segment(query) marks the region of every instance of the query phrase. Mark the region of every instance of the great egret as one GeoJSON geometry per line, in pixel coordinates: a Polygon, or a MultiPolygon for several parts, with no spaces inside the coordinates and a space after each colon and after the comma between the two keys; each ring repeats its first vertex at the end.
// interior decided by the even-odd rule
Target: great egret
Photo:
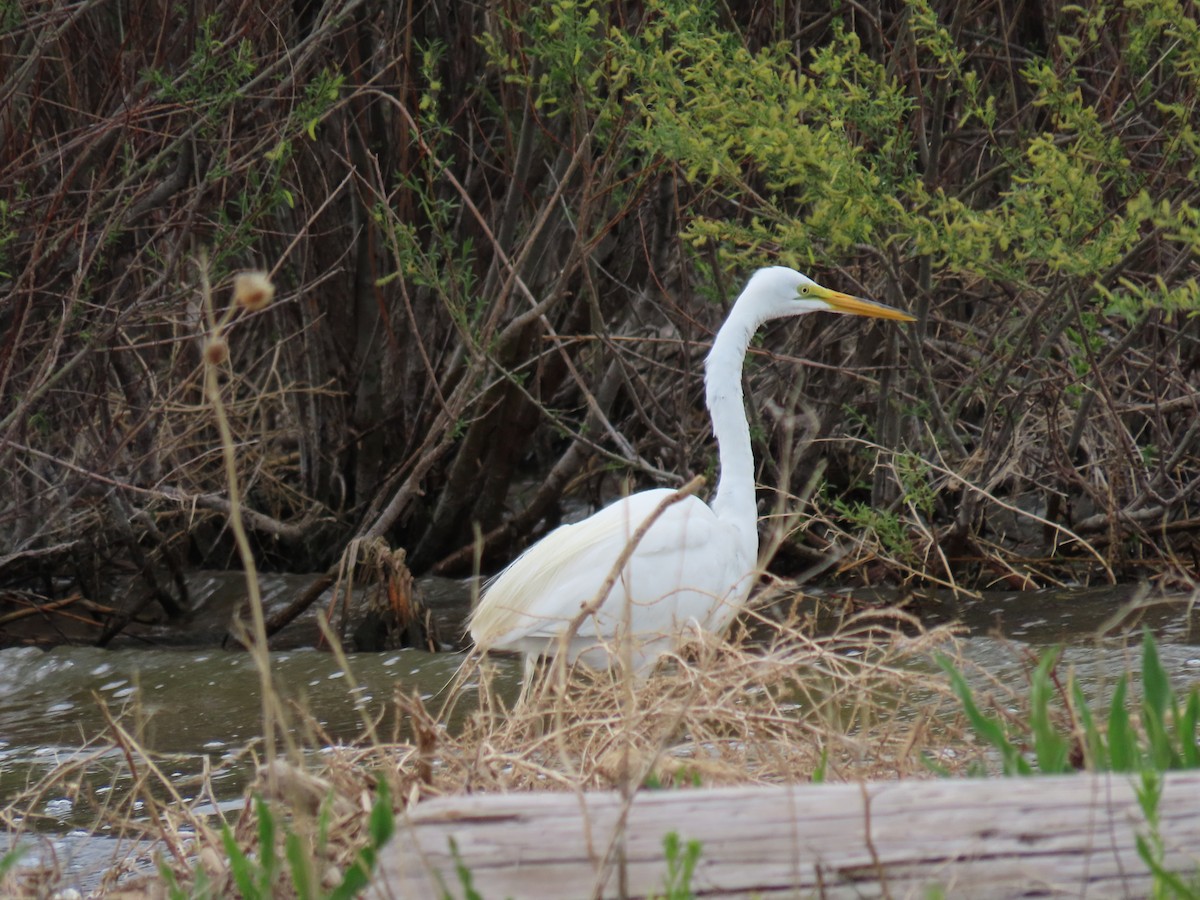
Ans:
{"type": "Polygon", "coordinates": [[[753,274],[716,336],[706,362],[706,399],[719,449],[720,478],[710,507],[693,495],[660,509],[676,492],[657,488],[624,497],[579,523],[562,525],[525,551],[488,584],[468,626],[477,649],[518,651],[525,654],[527,685],[538,657],[566,652],[568,661],[600,668],[627,658],[636,673],[643,674],[691,627],[721,633],[744,602],[755,579],[758,545],[753,453],[742,393],[742,365],[751,337],[766,321],[820,311],[910,321],[914,317],[892,307],[829,290],[789,267],[767,267],[753,274]],[[640,528],[657,510],[661,514],[639,535],[640,528]],[[617,572],[623,554],[629,556],[617,572]]]}

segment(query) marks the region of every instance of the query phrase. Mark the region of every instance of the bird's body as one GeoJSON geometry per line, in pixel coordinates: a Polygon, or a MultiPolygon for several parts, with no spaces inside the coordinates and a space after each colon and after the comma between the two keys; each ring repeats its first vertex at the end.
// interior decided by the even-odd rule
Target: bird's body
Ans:
{"type": "Polygon", "coordinates": [[[470,633],[478,648],[519,651],[529,660],[565,652],[569,661],[600,667],[628,658],[636,672],[644,672],[663,654],[670,651],[689,626],[720,634],[740,608],[755,580],[758,544],[753,455],[742,395],[742,363],[753,333],[767,320],[822,310],[911,321],[911,317],[896,309],[824,289],[793,269],[774,267],[760,270],[752,277],[717,334],[706,362],[706,398],[719,448],[721,475],[711,506],[691,495],[669,504],[674,490],[648,490],[619,500],[579,523],[563,525],[529,548],[489,584],[470,621],[470,633]]]}
{"type": "Polygon", "coordinates": [[[595,605],[595,614],[583,616],[567,640],[568,659],[601,668],[620,655],[615,643],[621,631],[629,600],[628,620],[638,641],[630,649],[635,668],[640,670],[670,648],[682,627],[693,621],[708,631],[721,631],[736,611],[730,595],[740,579],[747,582],[756,562],[757,542],[748,543],[735,526],[720,519],[706,503],[691,495],[665,508],[645,532],[616,576],[607,599],[598,595],[627,546],[642,526],[676,491],[659,488],[638,493],[613,503],[584,521],[559,527],[517,559],[490,585],[470,624],[476,645],[519,651],[531,657],[558,653],[567,628],[586,606],[595,605]]]}

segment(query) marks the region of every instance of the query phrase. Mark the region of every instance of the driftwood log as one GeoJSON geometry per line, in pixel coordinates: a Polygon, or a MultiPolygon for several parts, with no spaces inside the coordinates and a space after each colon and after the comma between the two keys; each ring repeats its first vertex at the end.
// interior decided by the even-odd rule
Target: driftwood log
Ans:
{"type": "MultiPolygon", "coordinates": [[[[1149,896],[1153,877],[1137,851],[1136,837],[1152,834],[1135,795],[1135,776],[1081,774],[1074,776],[1013,779],[908,781],[849,784],[642,791],[627,804],[616,793],[480,795],[435,799],[411,808],[383,856],[371,898],[464,896],[455,865],[464,864],[482,898],[648,897],[663,894],[667,869],[662,840],[670,832],[702,844],[691,886],[698,897],[1013,897],[1036,896],[1104,898],[1149,896]]],[[[1200,772],[1167,773],[1158,812],[1163,866],[1189,880],[1200,874],[1200,772]]]]}

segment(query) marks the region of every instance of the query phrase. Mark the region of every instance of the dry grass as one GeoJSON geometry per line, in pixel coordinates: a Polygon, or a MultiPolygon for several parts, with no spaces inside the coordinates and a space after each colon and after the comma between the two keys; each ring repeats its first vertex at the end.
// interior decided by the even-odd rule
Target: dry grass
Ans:
{"type": "Polygon", "coordinates": [[[807,781],[826,757],[830,779],[913,775],[919,768],[911,754],[914,732],[933,724],[906,713],[915,692],[927,696],[937,690],[930,680],[904,667],[902,660],[948,637],[944,632],[906,637],[872,614],[848,622],[838,633],[816,640],[795,624],[759,623],[772,632],[761,647],[699,638],[643,683],[630,682],[610,673],[577,669],[564,678],[552,667],[526,704],[510,709],[492,687],[485,667],[478,685],[479,709],[445,755],[443,772],[428,787],[439,791],[634,788],[648,780],[664,784],[691,779],[707,785],[807,781]]]}
{"type": "MultiPolygon", "coordinates": [[[[550,666],[523,705],[509,706],[512,686],[495,677],[495,665],[467,659],[466,683],[454,693],[423,702],[396,689],[394,734],[383,734],[379,719],[365,712],[361,741],[334,747],[312,718],[292,708],[290,726],[305,737],[261,773],[246,794],[266,797],[279,829],[298,834],[319,876],[332,885],[365,842],[366,821],[379,781],[386,780],[398,807],[407,807],[429,797],[482,792],[617,790],[624,795],[656,786],[722,785],[882,779],[928,775],[921,755],[954,745],[951,761],[966,762],[944,683],[916,662],[953,642],[949,629],[926,631],[904,613],[888,611],[853,615],[827,635],[814,636],[809,623],[747,616],[732,642],[698,638],[641,682],[583,668],[562,676],[550,666]]],[[[168,769],[139,746],[129,723],[112,720],[104,740],[94,745],[132,780],[133,789],[100,813],[112,832],[159,841],[163,860],[185,883],[200,867],[219,891],[233,888],[220,830],[223,817],[197,808],[217,795],[211,784],[189,785],[185,802],[168,769]]],[[[87,784],[82,761],[76,760],[53,772],[8,807],[2,821],[17,829],[16,810],[42,808],[47,797],[87,784]]],[[[227,820],[240,847],[255,853],[260,827],[253,802],[227,820]]],[[[5,885],[8,892],[31,895],[46,889],[46,877],[5,885]]],[[[158,878],[150,877],[138,888],[153,896],[158,878]]]]}

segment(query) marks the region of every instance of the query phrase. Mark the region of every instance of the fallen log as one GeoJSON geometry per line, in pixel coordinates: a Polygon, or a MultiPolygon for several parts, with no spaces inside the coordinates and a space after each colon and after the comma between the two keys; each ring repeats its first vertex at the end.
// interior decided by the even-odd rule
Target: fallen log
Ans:
{"type": "MultiPolygon", "coordinates": [[[[382,899],[463,895],[457,865],[471,873],[475,889],[485,898],[647,897],[663,894],[667,865],[662,841],[673,831],[682,842],[700,841],[700,855],[690,887],[700,897],[953,897],[986,898],[1038,896],[1105,898],[1150,896],[1153,877],[1137,850],[1137,838],[1152,836],[1136,795],[1137,775],[1081,774],[1073,776],[1012,779],[943,780],[641,791],[627,804],[617,793],[471,795],[436,799],[416,805],[405,815],[381,862],[369,896],[382,899]]],[[[1191,880],[1200,872],[1200,771],[1165,774],[1157,813],[1163,868],[1191,880]]]]}

